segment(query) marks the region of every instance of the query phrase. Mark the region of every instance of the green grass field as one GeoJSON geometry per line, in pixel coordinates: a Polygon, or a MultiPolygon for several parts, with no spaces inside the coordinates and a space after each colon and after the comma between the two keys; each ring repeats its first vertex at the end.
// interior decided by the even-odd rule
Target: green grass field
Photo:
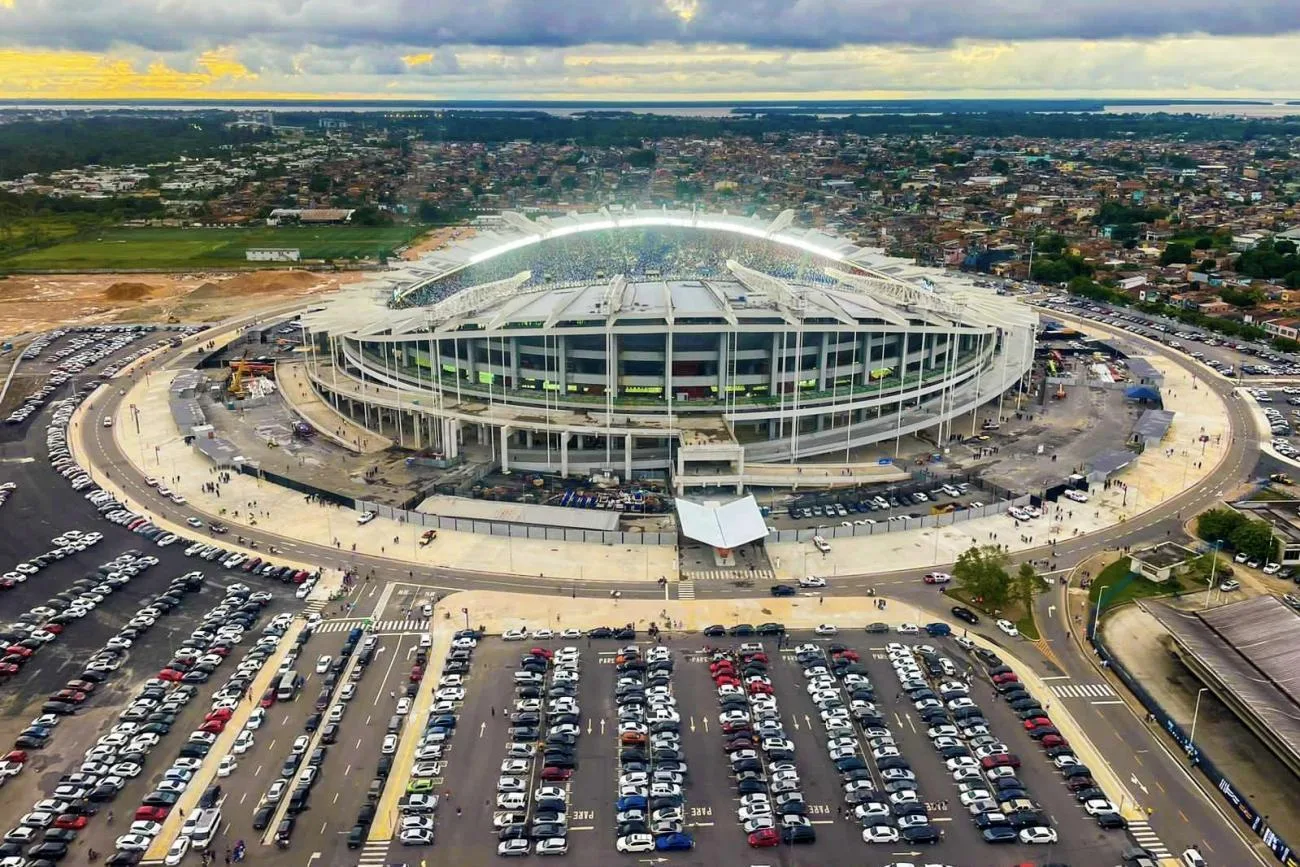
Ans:
{"type": "Polygon", "coordinates": [[[249,248],[278,247],[299,249],[303,260],[372,258],[405,244],[424,231],[420,226],[375,227],[329,226],[325,227],[273,227],[210,229],[145,228],[92,231],[75,238],[0,260],[0,267],[18,270],[77,270],[221,268],[247,264],[244,252],[249,248]]]}

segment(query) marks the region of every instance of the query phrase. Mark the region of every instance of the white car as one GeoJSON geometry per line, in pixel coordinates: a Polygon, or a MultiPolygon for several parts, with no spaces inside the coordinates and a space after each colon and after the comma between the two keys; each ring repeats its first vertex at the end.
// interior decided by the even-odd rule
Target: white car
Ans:
{"type": "Polygon", "coordinates": [[[548,628],[539,628],[532,631],[531,638],[539,640],[550,639],[554,637],[554,631],[548,628]]]}
{"type": "Polygon", "coordinates": [[[996,622],[997,627],[1008,636],[1013,637],[1019,637],[1020,634],[1015,624],[1005,619],[998,619],[996,622]]]}
{"type": "Polygon", "coordinates": [[[248,719],[245,724],[245,729],[252,731],[260,728],[266,718],[266,713],[265,709],[258,707],[251,712],[248,719]]]}
{"type": "Polygon", "coordinates": [[[178,836],[172,844],[167,853],[164,859],[164,864],[168,867],[174,867],[181,864],[189,850],[191,843],[191,838],[187,836],[178,836]]]}
{"type": "Polygon", "coordinates": [[[148,849],[152,842],[152,838],[137,834],[128,834],[117,838],[114,843],[116,849],[126,851],[144,851],[148,849]]]}
{"type": "Polygon", "coordinates": [[[828,636],[832,636],[837,634],[838,630],[836,626],[829,624],[820,624],[816,626],[814,630],[817,635],[828,636]]]}
{"type": "Polygon", "coordinates": [[[449,687],[436,690],[434,698],[438,701],[445,701],[454,702],[463,701],[465,696],[465,689],[457,687],[449,687]]]}
{"type": "Polygon", "coordinates": [[[1030,844],[1054,844],[1058,841],[1058,836],[1055,830],[1051,828],[1036,826],[1022,829],[1019,833],[1019,838],[1021,843],[1030,844]]]}
{"type": "Polygon", "coordinates": [[[217,768],[217,777],[227,777],[231,775],[237,767],[237,758],[233,755],[228,755],[223,757],[217,768]]]}
{"type": "Polygon", "coordinates": [[[231,747],[231,754],[237,756],[242,755],[254,746],[254,738],[250,730],[245,729],[240,731],[231,747]]]}
{"type": "Polygon", "coordinates": [[[640,853],[651,852],[655,850],[654,838],[648,834],[633,834],[621,837],[616,840],[616,850],[621,853],[640,853]]]}
{"type": "Polygon", "coordinates": [[[362,513],[356,518],[358,525],[364,525],[374,520],[377,516],[375,512],[367,511],[362,513]]]}
{"type": "Polygon", "coordinates": [[[321,655],[318,659],[315,669],[316,673],[321,674],[328,672],[333,659],[328,655],[321,655]]]}
{"type": "Polygon", "coordinates": [[[1082,503],[1088,502],[1089,498],[1087,494],[1079,490],[1070,489],[1065,492],[1065,496],[1074,501],[1082,503]]]}
{"type": "Polygon", "coordinates": [[[877,825],[862,829],[862,838],[865,843],[881,843],[890,844],[897,843],[900,838],[899,832],[896,828],[885,825],[877,825]]]}
{"type": "Polygon", "coordinates": [[[911,623],[900,623],[895,631],[900,634],[915,635],[919,634],[919,629],[918,625],[911,623]]]}
{"type": "Polygon", "coordinates": [[[391,755],[395,753],[397,748],[398,740],[397,736],[393,734],[386,734],[381,745],[381,754],[391,755]]]}
{"type": "Polygon", "coordinates": [[[505,630],[502,635],[502,639],[506,641],[518,641],[525,640],[529,635],[528,630],[522,627],[518,627],[505,630]]]}
{"type": "Polygon", "coordinates": [[[825,578],[814,576],[804,576],[798,580],[799,587],[811,588],[826,587],[827,585],[825,578]]]}
{"type": "Polygon", "coordinates": [[[1115,805],[1110,801],[1103,799],[1093,799],[1085,802],[1083,806],[1085,810],[1089,815],[1096,816],[1100,814],[1111,813],[1117,813],[1118,811],[1115,805]]]}

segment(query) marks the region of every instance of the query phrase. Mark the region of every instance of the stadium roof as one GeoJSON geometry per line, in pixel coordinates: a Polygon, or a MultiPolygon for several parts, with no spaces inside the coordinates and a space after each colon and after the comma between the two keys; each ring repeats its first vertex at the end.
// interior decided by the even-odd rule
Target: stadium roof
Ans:
{"type": "Polygon", "coordinates": [[[764,537],[768,534],[766,523],[753,496],[748,496],[725,504],[709,503],[699,504],[678,497],[675,502],[682,534],[693,540],[703,542],[716,548],[732,549],[764,537]]]}

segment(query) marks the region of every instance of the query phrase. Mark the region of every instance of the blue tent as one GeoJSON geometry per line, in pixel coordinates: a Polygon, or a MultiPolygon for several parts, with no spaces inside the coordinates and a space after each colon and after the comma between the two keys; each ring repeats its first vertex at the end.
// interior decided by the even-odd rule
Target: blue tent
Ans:
{"type": "Polygon", "coordinates": [[[1126,399],[1156,403],[1160,403],[1161,399],[1159,391],[1156,387],[1148,385],[1138,385],[1126,389],[1124,395],[1126,399]]]}

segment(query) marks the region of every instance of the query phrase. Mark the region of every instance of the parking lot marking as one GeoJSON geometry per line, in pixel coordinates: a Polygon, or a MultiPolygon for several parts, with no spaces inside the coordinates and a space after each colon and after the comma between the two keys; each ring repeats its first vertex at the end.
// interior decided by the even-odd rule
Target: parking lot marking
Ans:
{"type": "Polygon", "coordinates": [[[259,765],[254,772],[254,776],[259,776],[264,766],[260,765],[259,765]]]}

